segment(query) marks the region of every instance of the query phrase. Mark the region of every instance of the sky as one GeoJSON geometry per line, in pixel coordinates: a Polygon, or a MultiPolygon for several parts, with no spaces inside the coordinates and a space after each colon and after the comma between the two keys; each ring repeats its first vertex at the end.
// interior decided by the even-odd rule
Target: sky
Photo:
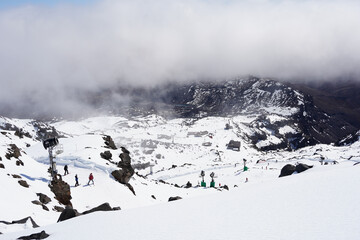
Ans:
{"type": "Polygon", "coordinates": [[[55,105],[48,104],[48,108],[57,107],[67,109],[80,103],[73,101],[79,91],[110,87],[120,83],[125,83],[141,86],[150,86],[167,81],[183,81],[203,79],[221,79],[250,74],[260,76],[287,79],[328,79],[346,75],[359,76],[360,48],[360,5],[359,1],[343,0],[314,1],[250,0],[239,1],[191,0],[177,1],[149,0],[39,1],[16,0],[18,1],[0,1],[0,102],[28,108],[51,98],[55,105]]]}

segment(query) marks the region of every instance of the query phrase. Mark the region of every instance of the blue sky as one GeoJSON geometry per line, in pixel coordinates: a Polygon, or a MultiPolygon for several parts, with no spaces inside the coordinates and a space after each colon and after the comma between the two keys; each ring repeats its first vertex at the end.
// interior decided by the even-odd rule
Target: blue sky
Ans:
{"type": "Polygon", "coordinates": [[[4,9],[16,7],[23,5],[38,5],[55,6],[59,4],[71,4],[78,5],[87,4],[98,1],[99,0],[0,0],[0,9],[4,9]]]}

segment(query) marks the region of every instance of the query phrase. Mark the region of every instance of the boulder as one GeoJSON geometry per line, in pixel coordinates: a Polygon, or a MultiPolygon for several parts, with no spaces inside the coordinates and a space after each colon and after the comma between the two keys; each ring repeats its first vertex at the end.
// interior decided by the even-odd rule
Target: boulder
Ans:
{"type": "Polygon", "coordinates": [[[26,236],[22,236],[16,239],[26,240],[37,239],[44,239],[50,236],[51,235],[47,234],[44,230],[38,233],[36,233],[26,236]]]}
{"type": "Polygon", "coordinates": [[[71,207],[73,206],[67,205],[65,209],[64,209],[60,215],[58,221],[56,222],[59,222],[67,220],[76,216],[76,211],[71,207]]]}
{"type": "Polygon", "coordinates": [[[42,205],[42,203],[41,202],[37,200],[33,200],[32,203],[36,205],[42,205]]]}
{"type": "Polygon", "coordinates": [[[188,181],[186,185],[185,184],[185,188],[191,188],[192,186],[192,184],[188,181]]]}
{"type": "Polygon", "coordinates": [[[10,148],[8,148],[8,152],[5,155],[6,158],[10,160],[12,158],[10,157],[19,158],[17,157],[21,156],[20,149],[14,144],[10,144],[10,146],[9,144],[10,148]]]}
{"type": "Polygon", "coordinates": [[[39,196],[39,201],[44,204],[46,204],[52,201],[51,200],[47,195],[46,195],[42,193],[37,193],[37,196],[39,196]]]}
{"type": "Polygon", "coordinates": [[[170,197],[168,200],[169,202],[172,201],[183,199],[179,196],[175,196],[177,197],[170,197]]]}
{"type": "Polygon", "coordinates": [[[58,206],[54,206],[53,209],[54,210],[58,212],[60,212],[64,211],[65,208],[58,206]]]}
{"type": "Polygon", "coordinates": [[[111,160],[112,156],[112,153],[109,151],[105,151],[101,153],[100,152],[100,157],[106,160],[111,160]]]}
{"type": "Polygon", "coordinates": [[[24,166],[24,164],[22,160],[18,159],[16,162],[16,165],[19,166],[24,166]]]}
{"type": "Polygon", "coordinates": [[[281,169],[281,173],[280,173],[279,177],[288,176],[294,173],[296,168],[294,165],[288,164],[286,165],[281,169]]]}
{"type": "Polygon", "coordinates": [[[295,168],[295,171],[298,173],[300,173],[307,170],[308,169],[312,168],[314,166],[305,165],[307,164],[299,163],[301,164],[297,164],[295,168]]]}
{"type": "Polygon", "coordinates": [[[104,147],[110,148],[114,150],[118,149],[117,148],[115,145],[115,144],[112,138],[110,138],[112,137],[107,135],[103,137],[104,142],[105,140],[105,144],[106,146],[104,147]]]}
{"type": "Polygon", "coordinates": [[[29,187],[28,183],[24,180],[19,180],[18,183],[22,186],[28,188],[29,187]]]}
{"type": "Polygon", "coordinates": [[[108,211],[121,210],[121,208],[120,207],[112,208],[109,203],[104,203],[96,207],[82,213],[82,214],[86,214],[91,213],[97,211],[108,211]]]}
{"type": "Polygon", "coordinates": [[[44,210],[49,211],[49,209],[46,205],[42,204],[41,205],[43,209],[44,210]]]}
{"type": "Polygon", "coordinates": [[[111,173],[114,178],[121,183],[125,184],[129,184],[128,183],[130,179],[134,174],[135,172],[132,166],[131,165],[131,158],[129,155],[130,152],[126,149],[127,148],[122,147],[121,148],[123,152],[119,156],[121,160],[118,164],[119,170],[116,170],[111,173]]]}
{"type": "Polygon", "coordinates": [[[118,181],[123,184],[127,184],[130,180],[134,173],[134,170],[129,168],[127,169],[121,169],[115,170],[111,173],[114,178],[118,181]]]}
{"type": "Polygon", "coordinates": [[[7,224],[5,225],[18,224],[24,224],[28,222],[28,220],[30,220],[32,227],[35,228],[39,227],[39,225],[37,225],[35,221],[29,216],[29,217],[24,218],[19,220],[15,220],[11,222],[4,221],[0,221],[0,223],[7,224]]]}
{"type": "Polygon", "coordinates": [[[61,203],[64,205],[72,205],[70,200],[72,199],[70,189],[70,185],[60,179],[54,178],[55,179],[51,181],[50,187],[51,191],[55,194],[55,198],[61,203]]]}

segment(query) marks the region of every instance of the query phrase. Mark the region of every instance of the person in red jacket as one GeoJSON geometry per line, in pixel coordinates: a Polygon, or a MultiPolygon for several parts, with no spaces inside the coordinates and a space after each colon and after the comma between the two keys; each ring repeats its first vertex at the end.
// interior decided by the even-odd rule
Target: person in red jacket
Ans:
{"type": "Polygon", "coordinates": [[[94,178],[92,173],[90,173],[89,178],[88,186],[90,183],[91,182],[92,182],[94,186],[94,179],[93,181],[94,178]]]}

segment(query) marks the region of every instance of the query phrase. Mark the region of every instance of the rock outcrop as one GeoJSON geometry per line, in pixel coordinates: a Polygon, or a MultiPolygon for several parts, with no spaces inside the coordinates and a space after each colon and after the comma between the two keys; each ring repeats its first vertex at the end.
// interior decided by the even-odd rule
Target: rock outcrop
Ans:
{"type": "Polygon", "coordinates": [[[279,176],[280,177],[292,175],[294,172],[299,173],[300,173],[307,170],[308,169],[312,168],[314,166],[311,166],[301,163],[297,164],[295,165],[297,166],[291,165],[293,164],[288,164],[284,166],[281,170],[281,172],[279,176]]]}
{"type": "Polygon", "coordinates": [[[29,184],[24,180],[19,180],[18,183],[22,186],[28,188],[29,188],[29,184]]]}
{"type": "Polygon", "coordinates": [[[22,236],[16,239],[26,240],[37,239],[44,239],[50,236],[51,235],[47,234],[44,230],[38,233],[34,233],[30,235],[26,236],[22,236]]]}
{"type": "Polygon", "coordinates": [[[10,157],[19,158],[21,156],[20,149],[14,144],[10,144],[9,147],[11,148],[8,148],[8,152],[5,155],[6,158],[10,160],[12,158],[10,157]]]}
{"type": "Polygon", "coordinates": [[[37,193],[38,198],[39,196],[39,201],[44,204],[46,204],[52,201],[51,200],[47,195],[46,195],[42,193],[37,193]]]}
{"type": "Polygon", "coordinates": [[[112,137],[107,135],[103,137],[104,142],[106,146],[105,147],[115,150],[117,149],[117,148],[112,138],[110,138],[112,137]]]}
{"type": "Polygon", "coordinates": [[[130,182],[129,181],[134,174],[134,170],[132,166],[131,165],[131,158],[129,155],[130,152],[125,148],[121,148],[123,152],[119,156],[121,160],[118,164],[118,167],[122,169],[116,170],[111,173],[114,178],[118,181],[123,184],[127,184],[130,182]]]}
{"type": "Polygon", "coordinates": [[[100,157],[106,160],[111,160],[112,158],[112,153],[109,151],[105,151],[101,153],[100,152],[100,157]]]}
{"type": "Polygon", "coordinates": [[[109,203],[104,203],[96,207],[82,213],[83,214],[87,214],[98,211],[108,211],[121,210],[121,208],[120,207],[116,207],[112,208],[109,203]]]}
{"type": "Polygon", "coordinates": [[[183,199],[179,196],[175,196],[177,197],[170,197],[168,200],[169,202],[172,201],[183,199]]]}
{"type": "Polygon", "coordinates": [[[295,171],[296,167],[295,166],[291,164],[288,164],[284,166],[281,170],[281,172],[279,176],[280,177],[292,175],[295,171]]]}
{"type": "Polygon", "coordinates": [[[50,189],[55,195],[55,197],[60,203],[64,205],[68,205],[72,206],[72,204],[70,200],[72,199],[70,189],[70,185],[62,180],[61,178],[56,178],[51,181],[50,189]]]}
{"type": "Polygon", "coordinates": [[[314,166],[305,165],[307,164],[299,163],[301,164],[297,164],[295,167],[295,171],[298,173],[300,173],[309,169],[313,167],[314,166]]]}
{"type": "Polygon", "coordinates": [[[65,209],[64,209],[60,215],[58,220],[57,222],[65,221],[66,220],[70,219],[74,217],[76,217],[77,213],[76,212],[72,207],[73,206],[67,205],[65,209]]]}

